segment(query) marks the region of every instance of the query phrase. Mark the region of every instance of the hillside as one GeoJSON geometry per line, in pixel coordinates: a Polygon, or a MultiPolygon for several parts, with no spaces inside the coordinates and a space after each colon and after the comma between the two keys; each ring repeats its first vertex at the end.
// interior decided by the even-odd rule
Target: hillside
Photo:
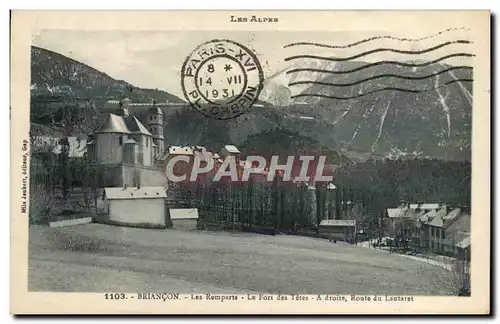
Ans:
{"type": "Polygon", "coordinates": [[[185,102],[179,98],[162,90],[136,88],[123,80],[116,80],[104,73],[82,63],[57,53],[35,46],[31,46],[31,93],[32,97],[36,96],[51,95],[55,96],[60,95],[68,97],[89,98],[99,103],[108,100],[119,100],[126,96],[135,101],[150,102],[154,97],[158,101],[185,102]]]}
{"type": "MultiPolygon", "coordinates": [[[[427,92],[417,93],[394,91],[382,91],[348,100],[342,100],[307,95],[331,96],[343,98],[386,87],[430,89],[454,80],[472,78],[472,70],[457,69],[429,78],[425,77],[452,67],[444,64],[434,64],[418,68],[390,65],[380,65],[360,70],[356,73],[331,74],[307,72],[286,73],[299,67],[337,71],[357,69],[367,63],[361,62],[318,63],[311,61],[300,64],[295,63],[267,78],[259,101],[260,105],[240,117],[225,121],[207,119],[193,109],[177,109],[165,112],[166,127],[164,132],[166,144],[198,144],[217,149],[223,144],[246,145],[252,135],[260,134],[257,138],[265,143],[270,141],[269,132],[276,129],[285,129],[314,141],[311,147],[324,147],[355,160],[365,160],[370,157],[407,156],[417,155],[450,160],[470,160],[472,106],[470,97],[472,82],[457,82],[427,92]],[[422,76],[420,80],[404,80],[388,76],[360,82],[358,81],[384,74],[422,76]],[[322,84],[293,84],[304,81],[322,82],[322,84]],[[334,87],[330,83],[354,85],[334,87]]],[[[117,100],[127,97],[136,102],[151,102],[154,97],[157,101],[184,102],[180,98],[161,90],[136,88],[124,81],[116,80],[93,68],[64,56],[38,47],[32,47],[31,82],[32,109],[31,116],[33,125],[32,130],[43,129],[43,133],[47,134],[52,116],[61,114],[61,110],[68,106],[78,106],[98,111],[106,100],[117,100]]]]}
{"type": "Polygon", "coordinates": [[[289,235],[276,236],[202,231],[197,232],[172,229],[169,232],[93,224],[72,227],[54,228],[30,227],[28,286],[29,291],[88,292],[117,291],[135,293],[139,291],[169,291],[181,293],[244,294],[248,293],[291,294],[364,294],[414,295],[451,295],[454,291],[447,284],[451,282],[444,269],[406,258],[348,244],[332,244],[325,240],[289,235]]]}
{"type": "MultiPolygon", "coordinates": [[[[452,159],[470,159],[470,146],[472,107],[471,102],[472,82],[458,82],[442,86],[457,79],[472,79],[471,69],[455,69],[430,77],[426,77],[454,67],[443,64],[435,64],[417,68],[383,64],[360,70],[355,73],[335,74],[320,74],[313,72],[285,73],[296,66],[293,65],[266,80],[265,87],[261,99],[287,107],[281,110],[284,116],[315,115],[313,128],[329,126],[330,132],[317,132],[316,138],[322,142],[331,141],[330,135],[335,131],[336,140],[348,151],[371,152],[376,155],[386,155],[394,149],[404,152],[420,152],[424,156],[452,159]],[[441,86],[434,90],[418,93],[395,91],[383,91],[347,100],[335,99],[355,96],[381,88],[432,89],[441,86]],[[380,75],[409,75],[421,79],[407,80],[388,76],[360,82],[380,75]],[[316,84],[301,83],[313,80],[316,84]],[[320,97],[315,95],[335,97],[331,98],[320,97]],[[333,85],[353,85],[351,86],[333,86],[333,85]]],[[[320,66],[306,63],[300,67],[334,71],[348,71],[367,64],[363,62],[343,62],[335,63],[327,62],[320,66]]],[[[289,123],[288,127],[296,131],[296,127],[289,123]]]]}
{"type": "MultiPolygon", "coordinates": [[[[322,94],[340,97],[347,97],[382,87],[429,89],[459,79],[472,79],[472,70],[456,69],[452,66],[436,64],[420,68],[412,68],[381,65],[359,71],[356,75],[346,74],[328,76],[305,72],[290,74],[285,73],[296,66],[283,70],[266,79],[260,99],[273,104],[255,108],[245,115],[226,121],[211,121],[193,112],[184,120],[182,129],[193,130],[182,133],[174,118],[165,131],[165,138],[183,143],[198,142],[212,142],[215,137],[243,146],[256,134],[266,148],[271,141],[270,130],[285,129],[315,141],[312,147],[319,145],[341,153],[353,160],[365,160],[369,158],[425,157],[449,160],[470,160],[472,107],[468,93],[472,93],[472,82],[458,82],[422,93],[391,91],[378,92],[349,100],[336,100],[327,98],[309,97],[292,98],[292,94],[322,94]],[[434,77],[417,80],[404,80],[391,77],[378,78],[348,87],[331,87],[320,85],[289,85],[290,83],[305,80],[312,80],[324,83],[347,84],[380,75],[411,75],[417,77],[425,77],[452,68],[449,72],[442,73],[434,77]],[[218,130],[217,134],[212,133],[214,129],[218,130]]],[[[306,68],[348,70],[367,64],[363,62],[344,62],[324,65],[305,64],[306,68]]]]}
{"type": "Polygon", "coordinates": [[[245,142],[239,148],[248,154],[258,154],[266,157],[270,157],[270,152],[275,155],[279,155],[284,157],[292,155],[294,156],[315,154],[316,155],[324,155],[328,158],[328,163],[339,164],[340,158],[338,153],[321,144],[314,139],[306,136],[301,135],[297,132],[293,132],[284,128],[276,128],[276,129],[263,132],[249,136],[245,142]]]}

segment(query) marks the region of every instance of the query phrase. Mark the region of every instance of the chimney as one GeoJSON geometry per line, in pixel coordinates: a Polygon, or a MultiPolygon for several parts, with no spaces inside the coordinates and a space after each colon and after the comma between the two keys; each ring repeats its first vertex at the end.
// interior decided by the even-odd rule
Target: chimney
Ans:
{"type": "Polygon", "coordinates": [[[128,108],[128,103],[123,101],[120,101],[119,104],[119,108],[117,112],[118,115],[120,116],[127,117],[129,115],[128,108]]]}
{"type": "Polygon", "coordinates": [[[131,102],[132,101],[128,98],[124,98],[124,99],[120,101],[121,105],[122,108],[126,108],[128,109],[131,102]]]}
{"type": "Polygon", "coordinates": [[[127,184],[125,183],[123,187],[123,190],[126,190],[127,188],[127,184]]]}
{"type": "Polygon", "coordinates": [[[448,214],[450,212],[454,209],[452,206],[447,205],[446,208],[446,213],[448,214]]]}

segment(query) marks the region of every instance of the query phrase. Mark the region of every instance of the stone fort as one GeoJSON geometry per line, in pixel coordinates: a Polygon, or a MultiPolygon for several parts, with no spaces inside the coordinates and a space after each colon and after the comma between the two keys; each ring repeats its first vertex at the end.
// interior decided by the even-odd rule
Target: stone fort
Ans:
{"type": "Polygon", "coordinates": [[[101,113],[105,114],[105,122],[98,127],[87,139],[87,152],[90,162],[97,167],[100,180],[100,186],[104,187],[133,186],[162,186],[167,187],[167,180],[164,169],[169,150],[165,150],[165,144],[163,132],[164,122],[163,107],[167,104],[157,104],[154,100],[151,104],[137,103],[132,103],[130,99],[126,98],[120,101],[108,101],[103,108],[101,113]]]}
{"type": "MultiPolygon", "coordinates": [[[[164,168],[170,156],[184,154],[193,156],[195,148],[204,149],[200,147],[165,147],[164,130],[164,116],[163,109],[169,109],[190,106],[186,103],[155,103],[133,103],[130,99],[126,98],[122,100],[111,100],[106,102],[100,111],[105,122],[98,127],[93,133],[88,135],[87,142],[87,152],[89,160],[97,168],[100,179],[99,187],[144,186],[163,186],[168,189],[168,183],[164,168]]],[[[231,145],[227,145],[222,148],[221,155],[239,155],[239,151],[231,145]]],[[[299,115],[295,116],[300,119],[307,118],[299,115]]],[[[258,103],[253,107],[262,107],[258,103]]]]}

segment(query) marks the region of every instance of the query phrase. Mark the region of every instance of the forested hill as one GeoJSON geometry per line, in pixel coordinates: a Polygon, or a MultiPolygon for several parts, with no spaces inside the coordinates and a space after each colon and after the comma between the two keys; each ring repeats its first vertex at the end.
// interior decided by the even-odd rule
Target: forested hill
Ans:
{"type": "Polygon", "coordinates": [[[367,203],[371,204],[373,209],[381,209],[398,206],[401,200],[411,202],[421,202],[445,203],[455,206],[470,206],[471,200],[471,163],[467,161],[446,161],[434,159],[420,159],[394,160],[389,159],[385,160],[369,160],[363,163],[347,165],[336,170],[336,182],[347,200],[363,200],[367,203]]]}
{"type": "MultiPolygon", "coordinates": [[[[328,163],[339,165],[340,163],[340,155],[334,150],[324,145],[322,145],[314,139],[284,128],[277,128],[272,130],[264,131],[260,133],[249,136],[245,142],[241,146],[241,150],[247,154],[258,154],[269,158],[272,155],[278,155],[283,157],[305,155],[326,156],[328,163]]],[[[347,159],[344,155],[343,159],[346,161],[347,159]]]]}
{"type": "MultiPolygon", "coordinates": [[[[468,100],[472,92],[471,83],[454,83],[445,87],[419,94],[386,91],[350,100],[336,100],[308,97],[302,100],[284,100],[289,91],[290,75],[285,70],[266,79],[259,103],[264,105],[252,109],[247,113],[237,118],[224,121],[210,120],[200,115],[193,109],[172,109],[164,112],[166,124],[164,133],[167,144],[200,144],[215,148],[228,143],[246,147],[250,150],[270,146],[275,129],[285,129],[293,133],[297,141],[307,142],[306,138],[310,139],[313,147],[339,152],[351,159],[364,161],[371,156],[381,158],[396,156],[437,158],[447,160],[470,160],[472,107],[468,100]]],[[[117,80],[85,64],[51,51],[33,46],[31,50],[32,59],[31,66],[31,116],[32,130],[44,130],[44,134],[49,134],[53,115],[62,115],[65,105],[74,106],[76,102],[83,102],[89,107],[97,111],[106,100],[118,100],[128,97],[133,101],[146,103],[151,101],[179,103],[183,100],[167,92],[155,89],[140,89],[122,80],[117,80]],[[44,102],[47,98],[60,100],[55,111],[49,110],[44,102]]],[[[382,74],[405,74],[416,73],[416,77],[439,73],[439,83],[453,81],[455,77],[470,80],[473,71],[467,70],[441,73],[447,66],[412,69],[380,67],[361,70],[359,78],[370,78],[382,74]]],[[[369,86],[386,87],[398,86],[393,78],[384,77],[351,87],[354,94],[369,86]]],[[[339,70],[359,68],[364,62],[343,62],[335,65],[332,69],[339,70]]],[[[342,79],[325,79],[320,82],[352,83],[356,82],[343,75],[342,79]]],[[[438,77],[419,81],[422,87],[433,88],[432,80],[436,81],[438,77]]],[[[343,97],[350,96],[345,87],[340,87],[332,94],[343,97]]],[[[320,91],[317,85],[312,85],[303,92],[320,91]]]]}

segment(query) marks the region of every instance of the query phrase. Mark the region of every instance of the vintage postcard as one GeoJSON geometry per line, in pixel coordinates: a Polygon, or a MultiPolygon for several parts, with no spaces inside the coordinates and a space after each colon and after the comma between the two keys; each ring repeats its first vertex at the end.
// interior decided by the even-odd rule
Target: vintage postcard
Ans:
{"type": "Polygon", "coordinates": [[[490,17],[489,11],[90,11],[16,11],[12,13],[11,60],[11,313],[22,314],[486,314],[490,313],[490,17]]]}

